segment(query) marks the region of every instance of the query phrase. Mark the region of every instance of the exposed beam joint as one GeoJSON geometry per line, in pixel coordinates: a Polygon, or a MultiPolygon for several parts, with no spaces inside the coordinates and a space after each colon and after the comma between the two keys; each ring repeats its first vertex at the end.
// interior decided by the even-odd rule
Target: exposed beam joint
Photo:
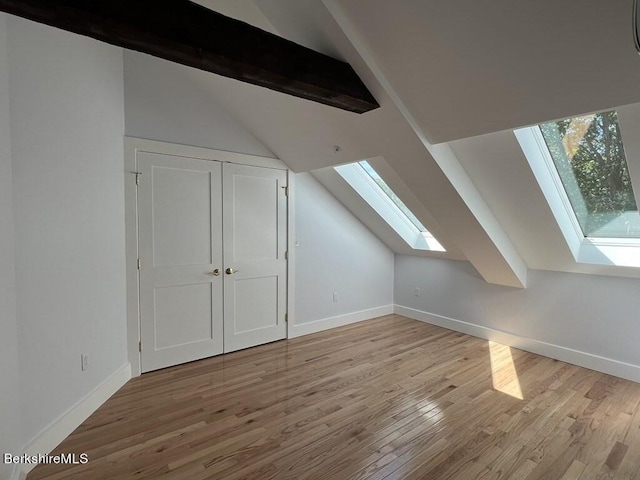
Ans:
{"type": "Polygon", "coordinates": [[[230,18],[187,0],[168,0],[160,2],[149,0],[0,0],[0,10],[5,12],[96,39],[121,47],[142,52],[189,66],[306,99],[357,113],[364,113],[380,106],[350,65],[240,21],[230,18]]]}

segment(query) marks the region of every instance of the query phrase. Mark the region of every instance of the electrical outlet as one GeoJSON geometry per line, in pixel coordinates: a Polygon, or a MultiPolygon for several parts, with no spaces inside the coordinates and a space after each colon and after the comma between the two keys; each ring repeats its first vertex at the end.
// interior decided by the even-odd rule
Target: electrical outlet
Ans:
{"type": "Polygon", "coordinates": [[[333,301],[334,303],[339,301],[339,297],[338,292],[333,292],[333,301]]]}
{"type": "Polygon", "coordinates": [[[414,294],[416,297],[420,297],[421,295],[421,290],[418,286],[417,288],[416,286],[414,294]]]}
{"type": "Polygon", "coordinates": [[[84,354],[81,354],[81,370],[83,371],[87,370],[88,366],[88,355],[84,354]]]}

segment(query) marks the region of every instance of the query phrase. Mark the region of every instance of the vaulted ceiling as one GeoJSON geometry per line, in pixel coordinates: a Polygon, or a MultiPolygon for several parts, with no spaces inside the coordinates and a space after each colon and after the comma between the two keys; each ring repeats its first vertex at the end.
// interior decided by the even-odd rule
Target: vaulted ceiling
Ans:
{"type": "MultiPolygon", "coordinates": [[[[449,251],[452,258],[467,258],[488,282],[524,287],[528,268],[633,276],[640,276],[636,269],[577,264],[562,239],[560,232],[511,129],[578,114],[640,102],[640,58],[634,50],[631,28],[632,0],[586,0],[523,2],[457,0],[453,2],[406,0],[391,2],[384,0],[202,0],[198,3],[350,63],[382,106],[360,116],[260,88],[185,69],[185,73],[276,155],[297,172],[312,171],[348,162],[381,156],[390,169],[387,178],[424,212],[429,228],[449,251]]],[[[339,185],[320,173],[318,177],[348,206],[353,206],[339,185]]]]}

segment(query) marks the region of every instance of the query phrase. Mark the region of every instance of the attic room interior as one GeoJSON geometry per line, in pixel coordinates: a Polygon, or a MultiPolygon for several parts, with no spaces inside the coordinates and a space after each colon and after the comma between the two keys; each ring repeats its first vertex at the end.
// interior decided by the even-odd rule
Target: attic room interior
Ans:
{"type": "Polygon", "coordinates": [[[541,2],[399,0],[173,0],[167,3],[63,0],[57,2],[0,0],[0,454],[0,480],[123,479],[640,479],[640,172],[640,63],[633,0],[541,2]]]}

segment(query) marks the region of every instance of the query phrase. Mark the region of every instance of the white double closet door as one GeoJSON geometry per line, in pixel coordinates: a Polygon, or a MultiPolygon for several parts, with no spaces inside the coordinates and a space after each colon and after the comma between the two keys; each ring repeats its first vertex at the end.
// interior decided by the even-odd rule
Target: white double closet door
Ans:
{"type": "Polygon", "coordinates": [[[138,232],[140,267],[140,309],[141,367],[144,372],[286,338],[286,219],[287,215],[286,172],[281,170],[203,160],[160,154],[139,152],[137,157],[140,182],[138,189],[138,232]]]}

